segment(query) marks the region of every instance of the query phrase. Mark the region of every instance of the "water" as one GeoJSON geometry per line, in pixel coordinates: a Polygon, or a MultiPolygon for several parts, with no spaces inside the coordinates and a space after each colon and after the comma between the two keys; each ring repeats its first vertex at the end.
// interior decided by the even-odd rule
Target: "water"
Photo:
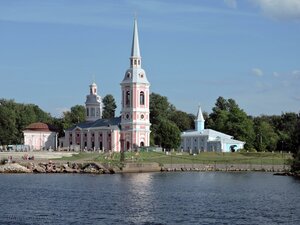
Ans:
{"type": "Polygon", "coordinates": [[[101,175],[29,174],[0,175],[0,224],[109,224],[252,224],[300,224],[300,181],[290,177],[274,176],[270,173],[251,173],[194,172],[190,173],[156,173],[101,175]]]}

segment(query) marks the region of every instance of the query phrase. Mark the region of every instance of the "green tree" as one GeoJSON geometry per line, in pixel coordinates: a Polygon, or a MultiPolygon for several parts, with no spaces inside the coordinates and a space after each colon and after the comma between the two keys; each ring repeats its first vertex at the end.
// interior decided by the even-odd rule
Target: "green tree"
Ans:
{"type": "Polygon", "coordinates": [[[163,139],[161,129],[158,133],[159,126],[162,120],[166,120],[169,121],[169,118],[172,112],[176,110],[174,106],[168,102],[168,98],[155,93],[151,93],[150,96],[150,118],[151,128],[150,144],[153,145],[161,145],[162,141],[161,140],[163,139]]]}
{"type": "Polygon", "coordinates": [[[157,128],[156,133],[157,131],[157,137],[156,135],[157,140],[156,141],[161,144],[159,145],[161,146],[167,150],[176,149],[177,149],[180,144],[180,139],[181,141],[180,135],[180,131],[176,124],[166,119],[161,119],[157,128]]]}
{"type": "Polygon", "coordinates": [[[169,120],[176,124],[180,131],[183,131],[193,129],[194,125],[194,122],[193,117],[192,117],[188,114],[185,112],[178,110],[174,110],[176,111],[171,112],[169,118],[169,120]]]}
{"type": "Polygon", "coordinates": [[[107,119],[114,118],[115,116],[115,111],[117,107],[115,101],[114,97],[110,94],[109,94],[104,97],[102,103],[103,101],[104,108],[103,106],[103,111],[102,118],[107,119]]]}
{"type": "Polygon", "coordinates": [[[0,144],[2,145],[15,144],[17,140],[18,134],[18,132],[16,124],[16,116],[14,111],[9,108],[2,105],[0,107],[0,144]]]}
{"type": "Polygon", "coordinates": [[[63,120],[61,121],[63,124],[63,128],[66,129],[67,129],[76,124],[81,122],[85,121],[85,107],[81,105],[76,105],[70,108],[72,109],[69,111],[63,112],[63,120]]]}
{"type": "Polygon", "coordinates": [[[252,148],[255,140],[255,136],[252,119],[241,109],[239,107],[237,103],[232,99],[227,100],[220,96],[216,101],[215,106],[212,111],[213,111],[209,116],[207,123],[207,127],[234,136],[234,138],[246,142],[245,148],[252,148]]]}
{"type": "Polygon", "coordinates": [[[167,97],[163,96],[160,95],[155,93],[151,93],[150,96],[150,122],[155,125],[158,124],[161,118],[165,118],[166,120],[170,114],[170,112],[174,111],[174,106],[171,105],[168,101],[167,97]]]}
{"type": "Polygon", "coordinates": [[[1,144],[18,144],[22,143],[22,139],[23,135],[22,131],[30,124],[36,122],[41,122],[48,123],[51,121],[51,117],[49,113],[47,113],[40,109],[37,105],[31,104],[23,104],[17,103],[12,100],[0,99],[0,140],[1,144]]]}
{"type": "Polygon", "coordinates": [[[255,118],[254,121],[254,125],[256,136],[256,140],[254,145],[257,150],[262,151],[273,151],[277,149],[277,145],[279,137],[270,123],[260,118],[255,118]]]}

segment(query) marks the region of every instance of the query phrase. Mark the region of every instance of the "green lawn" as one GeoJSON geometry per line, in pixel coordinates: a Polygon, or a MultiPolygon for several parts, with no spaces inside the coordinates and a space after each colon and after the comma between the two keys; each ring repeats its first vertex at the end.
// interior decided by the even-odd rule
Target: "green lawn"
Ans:
{"type": "MultiPolygon", "coordinates": [[[[291,154],[285,153],[273,153],[269,152],[263,153],[224,153],[204,152],[197,155],[190,155],[186,153],[178,153],[174,152],[167,154],[160,152],[125,152],[125,162],[156,162],[162,165],[165,164],[203,164],[220,163],[243,164],[247,164],[278,165],[287,164],[287,161],[292,158],[291,154]]],[[[93,153],[81,152],[81,153],[68,157],[63,158],[60,160],[72,161],[92,162],[90,161],[106,163],[118,164],[120,159],[120,153],[93,153]]]]}

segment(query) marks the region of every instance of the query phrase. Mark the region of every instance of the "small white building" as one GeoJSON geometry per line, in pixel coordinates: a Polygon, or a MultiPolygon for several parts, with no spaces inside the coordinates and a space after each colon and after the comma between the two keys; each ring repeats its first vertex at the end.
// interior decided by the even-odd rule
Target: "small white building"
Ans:
{"type": "Polygon", "coordinates": [[[186,131],[181,133],[181,147],[180,145],[181,150],[187,152],[191,153],[210,152],[229,152],[233,150],[243,149],[245,142],[233,139],[233,136],[228,135],[211,129],[205,129],[204,125],[205,121],[202,113],[200,105],[199,107],[197,117],[195,121],[195,130],[186,131]]]}
{"type": "Polygon", "coordinates": [[[56,150],[57,144],[57,132],[51,127],[47,124],[39,122],[37,123],[33,123],[26,127],[24,131],[23,130],[24,140],[24,144],[25,146],[29,146],[30,150],[47,150],[52,149],[56,150]]]}

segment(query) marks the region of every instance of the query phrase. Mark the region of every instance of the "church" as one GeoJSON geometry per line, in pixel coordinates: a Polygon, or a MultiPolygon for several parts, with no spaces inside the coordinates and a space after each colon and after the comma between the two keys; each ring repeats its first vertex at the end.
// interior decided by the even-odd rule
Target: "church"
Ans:
{"type": "Polygon", "coordinates": [[[201,107],[199,106],[197,114],[195,121],[195,130],[184,131],[181,135],[181,151],[189,152],[190,154],[194,154],[202,152],[226,152],[235,151],[239,149],[243,149],[245,142],[233,139],[233,136],[228,135],[211,129],[205,129],[205,121],[202,112],[201,107]]]}
{"type": "Polygon", "coordinates": [[[61,147],[76,150],[101,150],[106,151],[110,150],[116,152],[131,150],[135,150],[139,147],[150,146],[150,125],[149,98],[149,89],[150,85],[145,72],[142,68],[142,61],[139,44],[137,20],[135,18],[134,23],[133,36],[130,60],[130,65],[125,74],[121,84],[121,116],[109,119],[102,119],[102,102],[101,98],[97,93],[97,86],[94,82],[90,86],[89,95],[86,96],[85,109],[86,107],[86,121],[75,125],[65,131],[65,137],[60,139],[61,147]]]}

